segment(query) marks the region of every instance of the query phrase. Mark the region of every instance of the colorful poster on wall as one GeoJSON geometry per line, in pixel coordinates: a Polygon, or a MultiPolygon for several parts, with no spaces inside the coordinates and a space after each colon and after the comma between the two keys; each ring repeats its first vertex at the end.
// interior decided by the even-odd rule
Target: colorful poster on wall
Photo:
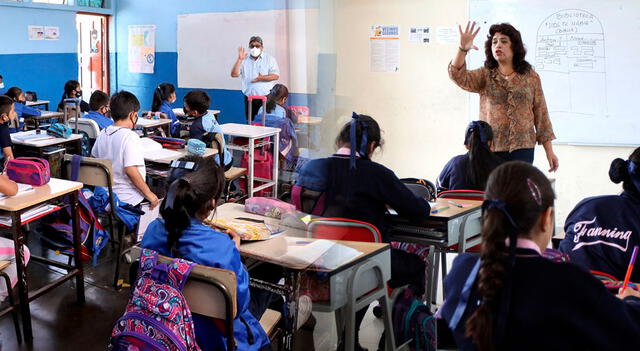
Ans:
{"type": "Polygon", "coordinates": [[[128,67],[130,73],[154,73],[155,55],[155,39],[156,25],[131,25],[127,28],[129,29],[128,54],[128,67]]]}
{"type": "Polygon", "coordinates": [[[431,27],[426,26],[424,27],[410,27],[409,42],[414,43],[418,43],[429,44],[431,41],[431,27]]]}
{"type": "Polygon", "coordinates": [[[44,40],[44,28],[43,26],[39,26],[29,25],[28,28],[28,36],[29,40],[44,40]]]}
{"type": "Polygon", "coordinates": [[[59,40],[59,27],[55,26],[45,26],[44,29],[44,39],[47,40],[59,40]]]}
{"type": "Polygon", "coordinates": [[[370,29],[370,72],[395,72],[399,70],[400,47],[399,32],[399,25],[372,25],[370,29]]]}

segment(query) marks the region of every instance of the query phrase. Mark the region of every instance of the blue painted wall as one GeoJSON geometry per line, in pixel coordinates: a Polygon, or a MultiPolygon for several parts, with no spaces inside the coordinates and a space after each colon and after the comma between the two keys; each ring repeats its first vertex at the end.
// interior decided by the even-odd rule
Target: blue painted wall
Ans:
{"type": "Polygon", "coordinates": [[[40,99],[50,100],[55,106],[61,97],[64,83],[70,79],[77,79],[78,70],[77,55],[77,38],[75,22],[75,13],[62,11],[1,6],[0,11],[0,17],[2,21],[2,30],[0,34],[0,72],[3,76],[6,87],[17,86],[24,90],[36,91],[40,99]],[[60,40],[52,41],[47,40],[37,41],[29,41],[27,25],[58,26],[60,29],[60,40]]]}
{"type": "MultiPolygon", "coordinates": [[[[179,1],[162,0],[153,2],[153,6],[149,5],[151,1],[131,0],[119,0],[116,9],[116,61],[116,77],[111,81],[117,88],[131,91],[140,99],[143,109],[150,109],[153,91],[158,84],[165,82],[170,82],[177,86],[177,16],[181,14],[219,12],[249,11],[294,8],[317,8],[318,0],[309,1],[295,0],[236,0],[232,1],[224,0],[201,0],[179,1]],[[129,73],[127,60],[128,30],[128,25],[146,25],[156,24],[156,62],[153,74],[129,73]]],[[[213,100],[211,108],[221,110],[220,120],[224,123],[233,122],[242,122],[244,117],[243,95],[240,90],[206,90],[213,100]]],[[[305,94],[292,94],[289,99],[290,105],[312,105],[310,97],[305,94]]],[[[181,106],[181,101],[189,89],[178,89],[176,107],[181,106]]],[[[231,67],[224,67],[220,69],[230,70],[231,67]]]]}

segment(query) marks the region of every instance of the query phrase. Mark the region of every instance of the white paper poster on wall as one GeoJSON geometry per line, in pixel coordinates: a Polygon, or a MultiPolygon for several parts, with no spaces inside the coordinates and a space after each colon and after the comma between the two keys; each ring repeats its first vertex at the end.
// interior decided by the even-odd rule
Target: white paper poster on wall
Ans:
{"type": "Polygon", "coordinates": [[[44,40],[44,28],[43,26],[39,26],[29,25],[28,28],[28,36],[29,40],[44,40]]]}
{"type": "Polygon", "coordinates": [[[399,70],[400,49],[399,26],[397,25],[372,25],[370,29],[370,72],[395,72],[399,70]]]}
{"type": "Polygon", "coordinates": [[[431,33],[432,29],[428,25],[423,27],[410,27],[409,36],[409,43],[416,43],[429,44],[431,41],[431,33]]]}
{"type": "Polygon", "coordinates": [[[154,73],[155,55],[155,39],[156,25],[131,25],[127,27],[129,31],[128,52],[128,67],[130,73],[154,73]]]}
{"type": "Polygon", "coordinates": [[[442,44],[451,45],[455,45],[459,44],[459,29],[456,27],[445,26],[441,26],[437,28],[436,38],[438,43],[442,44]]]}
{"type": "Polygon", "coordinates": [[[45,26],[44,29],[44,39],[47,40],[59,40],[60,30],[59,32],[59,27],[55,26],[45,26]]]}

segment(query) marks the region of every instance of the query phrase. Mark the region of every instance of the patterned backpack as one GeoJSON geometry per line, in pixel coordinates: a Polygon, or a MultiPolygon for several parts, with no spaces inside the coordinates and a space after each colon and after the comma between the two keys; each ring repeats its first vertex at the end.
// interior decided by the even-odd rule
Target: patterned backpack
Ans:
{"type": "Polygon", "coordinates": [[[171,264],[157,263],[157,252],[145,248],[141,253],[138,277],[124,315],[117,322],[112,332],[110,350],[129,351],[195,351],[200,349],[196,343],[194,326],[191,314],[186,301],[182,293],[182,289],[191,270],[195,264],[182,259],[175,259],[171,264]]]}

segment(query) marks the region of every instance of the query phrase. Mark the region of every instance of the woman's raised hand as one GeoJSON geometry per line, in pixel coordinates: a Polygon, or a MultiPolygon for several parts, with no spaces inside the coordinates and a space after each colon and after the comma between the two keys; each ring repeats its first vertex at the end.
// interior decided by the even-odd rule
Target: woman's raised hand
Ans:
{"type": "Polygon", "coordinates": [[[480,29],[479,25],[476,29],[476,23],[469,21],[466,26],[464,33],[462,30],[461,25],[458,25],[459,29],[460,37],[460,46],[465,52],[471,49],[478,50],[478,47],[473,44],[473,42],[480,29]]]}

